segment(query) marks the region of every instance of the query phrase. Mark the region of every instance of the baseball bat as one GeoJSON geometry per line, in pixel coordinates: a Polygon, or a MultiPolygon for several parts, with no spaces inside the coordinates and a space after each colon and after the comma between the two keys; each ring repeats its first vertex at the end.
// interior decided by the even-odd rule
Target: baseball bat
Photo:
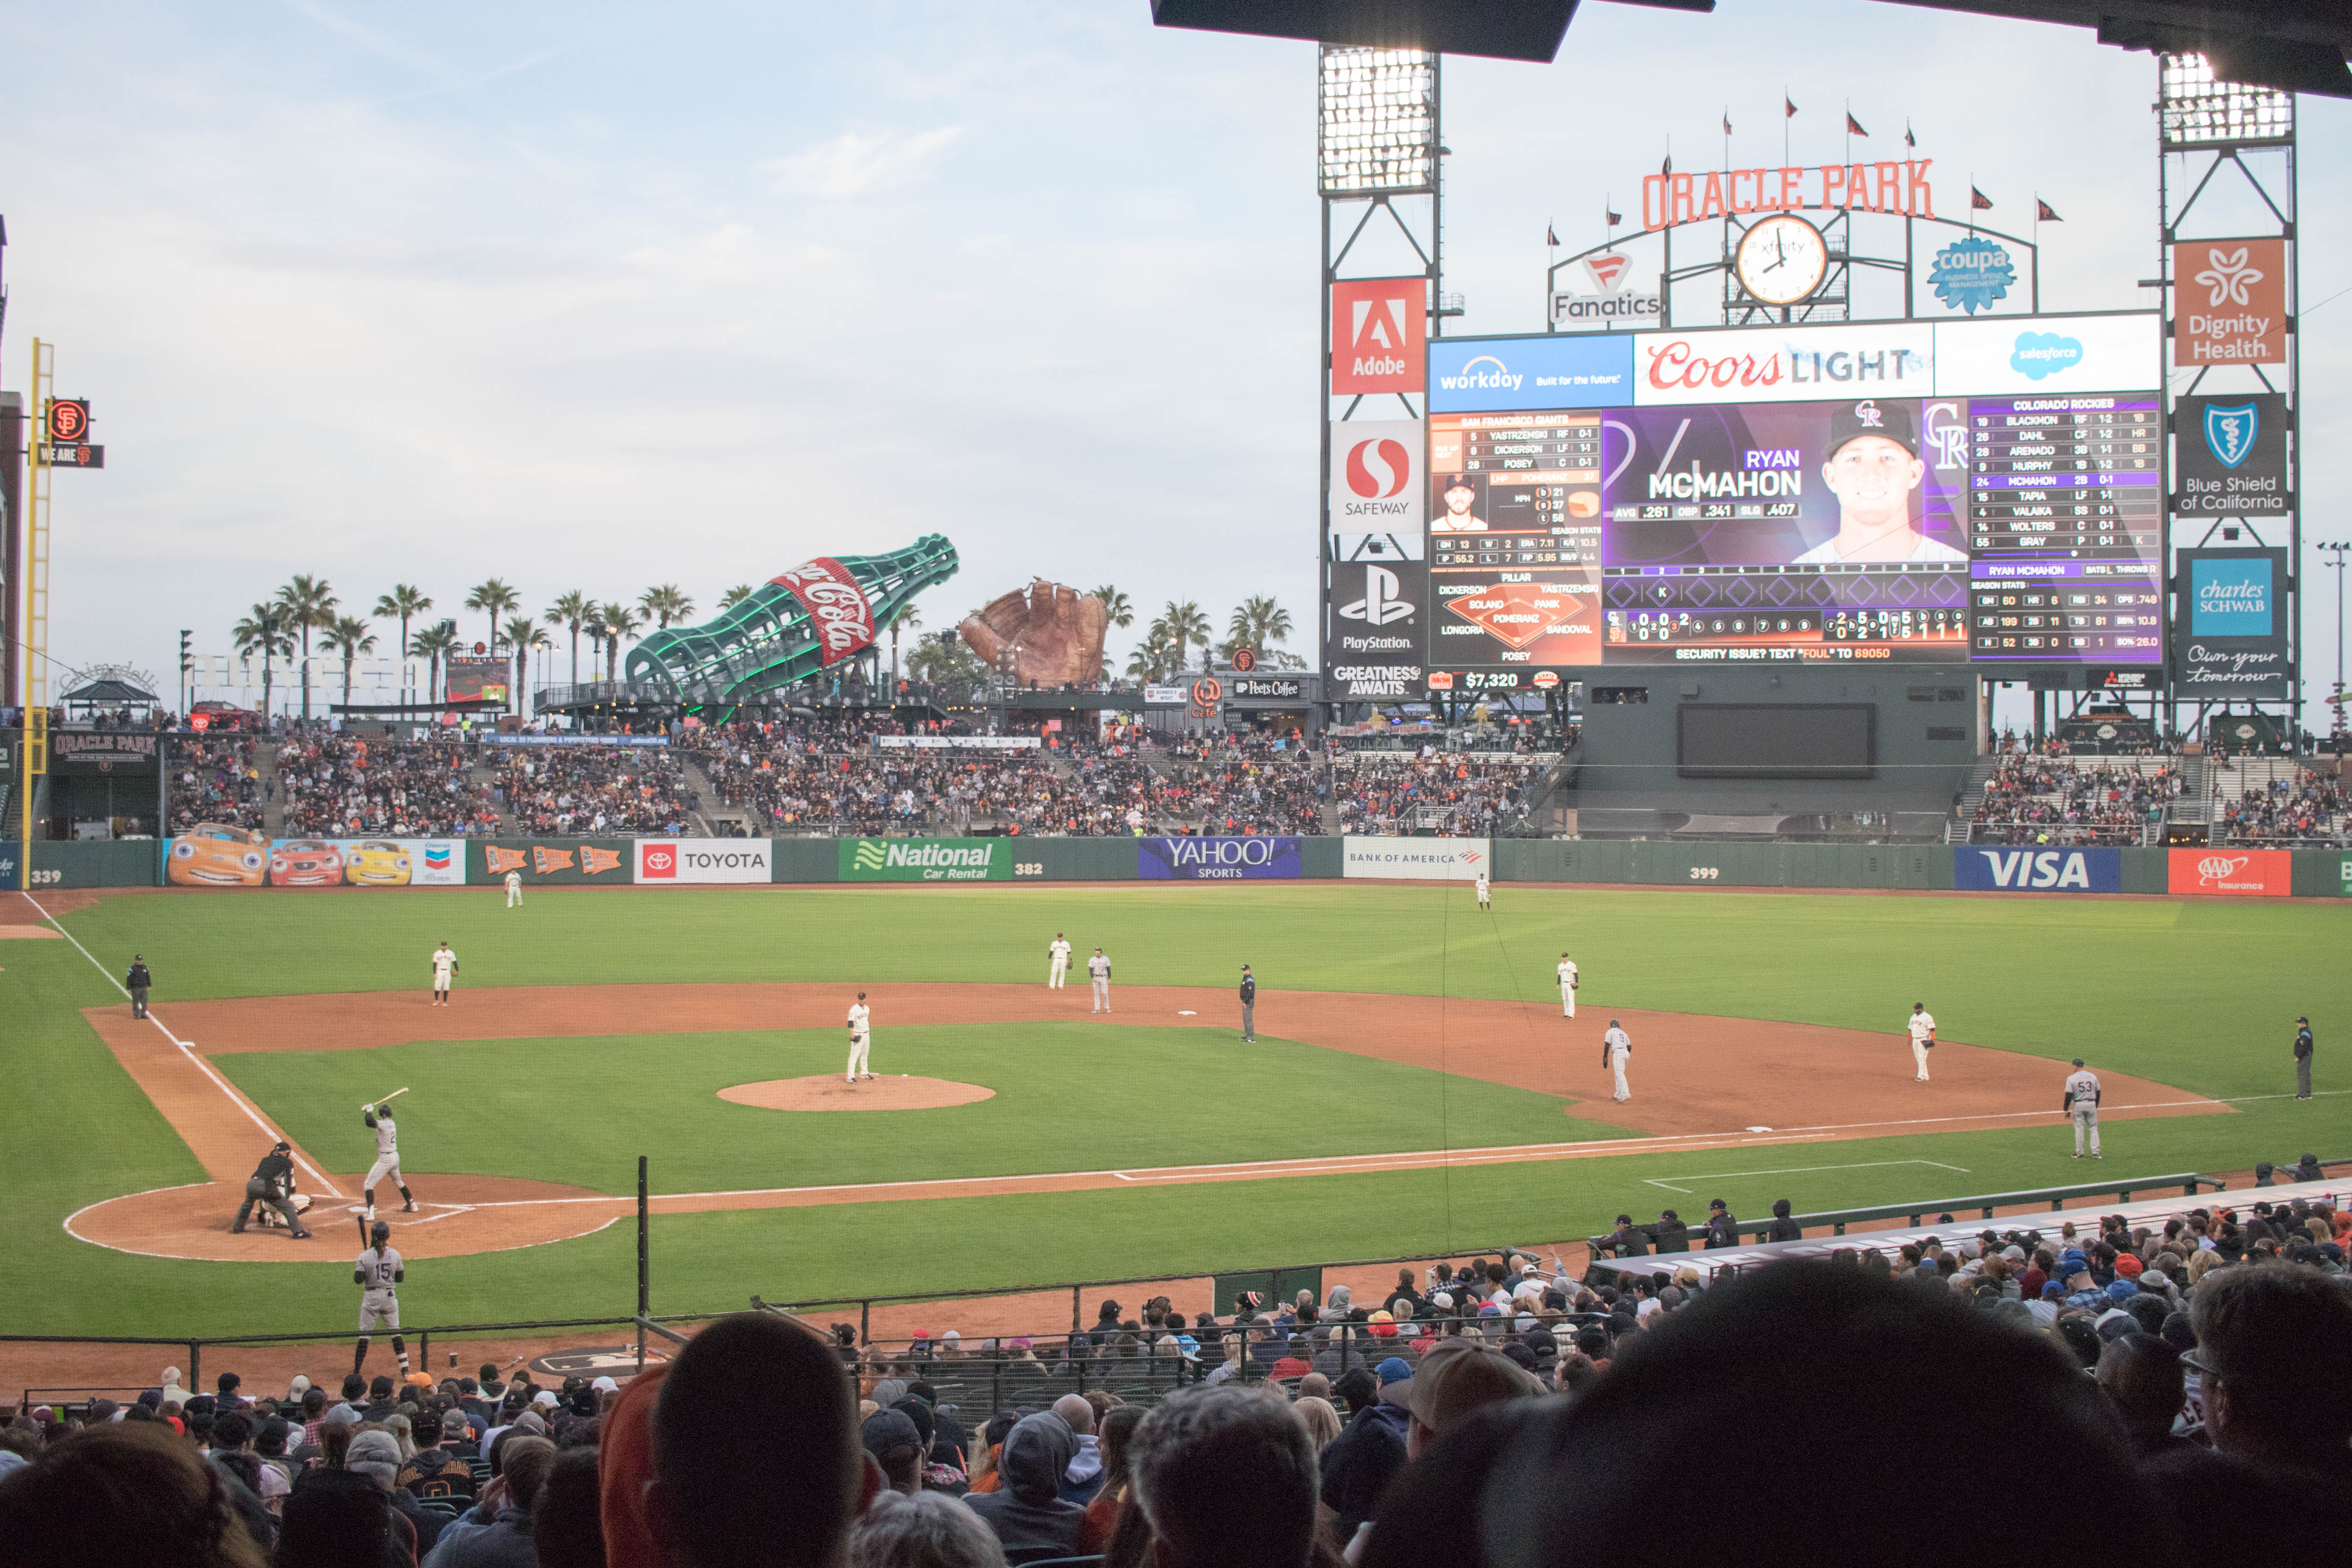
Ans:
{"type": "Polygon", "coordinates": [[[361,1108],[364,1111],[382,1104],[388,1103],[390,1100],[394,1099],[410,1091],[406,1086],[379,1100],[364,1101],[361,1108]]]}

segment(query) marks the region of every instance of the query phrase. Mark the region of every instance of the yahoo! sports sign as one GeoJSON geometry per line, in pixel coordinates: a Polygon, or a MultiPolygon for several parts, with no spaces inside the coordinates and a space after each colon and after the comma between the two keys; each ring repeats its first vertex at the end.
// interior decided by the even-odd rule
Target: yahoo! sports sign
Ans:
{"type": "Polygon", "coordinates": [[[1302,874],[1302,840],[1289,836],[1234,837],[1146,837],[1139,840],[1138,877],[1143,879],[1298,879],[1302,874]]]}

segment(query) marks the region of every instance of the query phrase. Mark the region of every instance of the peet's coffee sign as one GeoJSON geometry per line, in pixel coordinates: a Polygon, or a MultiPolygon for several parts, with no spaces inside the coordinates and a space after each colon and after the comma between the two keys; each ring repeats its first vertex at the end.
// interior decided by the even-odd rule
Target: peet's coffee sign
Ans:
{"type": "Polygon", "coordinates": [[[1227,695],[1233,699],[1297,700],[1305,695],[1305,683],[1298,678],[1235,677],[1227,685],[1227,695]]]}

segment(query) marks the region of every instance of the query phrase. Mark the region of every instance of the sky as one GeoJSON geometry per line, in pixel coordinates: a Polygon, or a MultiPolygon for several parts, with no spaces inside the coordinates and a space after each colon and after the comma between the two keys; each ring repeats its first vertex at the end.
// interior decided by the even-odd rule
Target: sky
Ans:
{"type": "MultiPolygon", "coordinates": [[[[707,614],[730,584],[761,581],[808,557],[888,550],[937,531],[955,542],[962,571],[918,605],[928,630],[1033,577],[1124,589],[1144,614],[1190,597],[1220,626],[1244,595],[1275,595],[1298,626],[1288,647],[1312,658],[1318,513],[1316,58],[1312,45],[1154,29],[1147,0],[882,0],[860,5],[364,3],[361,0],[85,0],[68,26],[27,6],[0,16],[0,200],[9,295],[0,385],[23,391],[32,337],[56,342],[59,395],[90,397],[107,469],[56,477],[53,655],[67,669],[118,659],[171,678],[180,626],[202,653],[228,653],[230,624],[296,572],[325,576],[349,607],[410,583],[480,636],[460,600],[486,576],[516,584],[530,612],[572,588],[611,600],[675,583],[707,614]]],[[[1591,4],[1550,66],[1449,58],[1444,66],[1446,289],[1466,299],[1448,334],[1539,331],[1548,223],[1571,250],[1598,242],[1604,202],[1624,212],[1671,142],[1684,168],[1720,161],[1727,111],[1734,163],[1780,163],[1784,91],[1792,163],[1837,160],[1847,107],[1893,157],[1906,121],[1936,165],[1941,207],[1969,180],[2020,229],[2037,194],[2066,220],[2042,228],[2046,310],[2149,306],[2157,246],[2153,57],[2098,47],[2088,34],[1855,0],[1733,0],[1713,16],[1591,4]]],[[[2305,507],[2314,538],[2351,537],[2352,403],[2352,296],[2351,184],[2344,164],[2352,103],[2303,99],[2305,507]]],[[[2305,618],[2310,676],[2333,678],[2336,600],[2315,559],[2305,618]]],[[[1121,665],[1142,622],[1111,640],[1121,665]]]]}

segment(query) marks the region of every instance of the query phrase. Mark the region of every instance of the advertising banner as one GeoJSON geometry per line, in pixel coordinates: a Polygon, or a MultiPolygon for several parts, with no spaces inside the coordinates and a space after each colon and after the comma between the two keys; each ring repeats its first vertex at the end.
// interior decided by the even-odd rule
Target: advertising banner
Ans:
{"type": "Polygon", "coordinates": [[[2284,237],[2182,241],[2172,246],[2172,276],[2176,287],[2175,363],[2182,368],[2212,364],[2284,364],[2289,322],[2286,310],[2287,242],[2284,237]]]}
{"type": "Polygon", "coordinates": [[[1330,426],[1331,487],[1328,500],[1331,528],[1345,532],[1418,532],[1425,521],[1423,466],[1426,437],[1424,420],[1351,420],[1333,422],[1330,426]]]}
{"type": "Polygon", "coordinates": [[[1935,327],[1924,322],[1637,333],[1634,337],[1633,402],[1638,405],[1804,401],[1861,397],[1923,397],[1935,394],[1935,327]]]}
{"type": "Polygon", "coordinates": [[[1595,334],[1505,339],[1442,339],[1428,345],[1430,412],[1506,411],[1558,408],[1603,408],[1627,405],[1633,402],[1633,334],[1595,334]]]}
{"type": "Polygon", "coordinates": [[[1420,394],[1424,388],[1428,282],[1424,277],[1340,280],[1332,285],[1330,330],[1332,344],[1330,389],[1335,394],[1420,394]]]}
{"type": "Polygon", "coordinates": [[[173,839],[166,859],[167,882],[184,887],[386,887],[464,885],[467,879],[462,839],[337,837],[269,838],[257,832],[201,823],[173,839]]]}
{"type": "Polygon", "coordinates": [[[1490,841],[1483,838],[1459,838],[1349,836],[1343,839],[1343,876],[1349,878],[1403,879],[1469,880],[1490,868],[1492,861],[1490,841]]]}
{"type": "Polygon", "coordinates": [[[1330,623],[1322,658],[1328,700],[1417,697],[1423,672],[1423,616],[1428,592],[1428,568],[1419,562],[1359,562],[1336,563],[1330,569],[1330,623]]]}
{"type": "Polygon", "coordinates": [[[1147,707],[1183,707],[1191,701],[1188,689],[1181,685],[1147,684],[1143,689],[1147,707]]]}
{"type": "Polygon", "coordinates": [[[2184,549],[2176,552],[2179,578],[2174,610],[2176,696],[2195,699],[2284,700],[2291,696],[2288,628],[2283,595],[2288,566],[2284,549],[2184,549]]]}
{"type": "Polygon", "coordinates": [[[1010,879],[1013,874],[1014,841],[1007,837],[983,838],[857,838],[840,841],[837,878],[843,881],[953,881],[1010,879]]]}
{"type": "Polygon", "coordinates": [[[2158,386],[2161,372],[2161,322],[2155,311],[2096,315],[1939,322],[1934,327],[1934,379],[1937,395],[1943,396],[2146,390],[2158,386]]]}
{"type": "Polygon", "coordinates": [[[875,743],[884,749],[1014,751],[1040,749],[1042,742],[1038,736],[944,736],[896,735],[876,737],[875,743]]]}
{"type": "Polygon", "coordinates": [[[1660,273],[1637,271],[1629,257],[1610,250],[1583,258],[1580,266],[1562,276],[1550,301],[1554,327],[1576,331],[1588,331],[1616,326],[1658,326],[1663,319],[1663,280],[1660,273]]]}
{"type": "Polygon", "coordinates": [[[767,883],[772,879],[772,845],[768,839],[661,839],[635,840],[635,876],[638,884],[690,883],[767,883]]]}
{"type": "Polygon", "coordinates": [[[1955,887],[1964,890],[2089,892],[2110,893],[2121,891],[2122,851],[2113,847],[2048,849],[1965,847],[1955,850],[1955,887]]]}
{"type": "Polygon", "coordinates": [[[2210,848],[2175,848],[2168,850],[2168,891],[2172,894],[2288,897],[2292,889],[2292,852],[2287,850],[2210,848]]]}
{"type": "Polygon", "coordinates": [[[1302,875],[1302,840],[1296,837],[1148,837],[1138,840],[1138,877],[1143,879],[1296,879],[1302,875]]]}
{"type": "Polygon", "coordinates": [[[470,881],[500,883],[509,871],[520,871],[527,884],[628,883],[634,880],[635,860],[630,840],[624,838],[552,842],[540,840],[468,841],[470,881]]]}
{"type": "Polygon", "coordinates": [[[2176,403],[2175,424],[2178,438],[2172,505],[2176,516],[2185,521],[2223,518],[2283,519],[2295,509],[2287,465],[2287,405],[2284,394],[2257,394],[2227,397],[2183,396],[2176,403]]]}

